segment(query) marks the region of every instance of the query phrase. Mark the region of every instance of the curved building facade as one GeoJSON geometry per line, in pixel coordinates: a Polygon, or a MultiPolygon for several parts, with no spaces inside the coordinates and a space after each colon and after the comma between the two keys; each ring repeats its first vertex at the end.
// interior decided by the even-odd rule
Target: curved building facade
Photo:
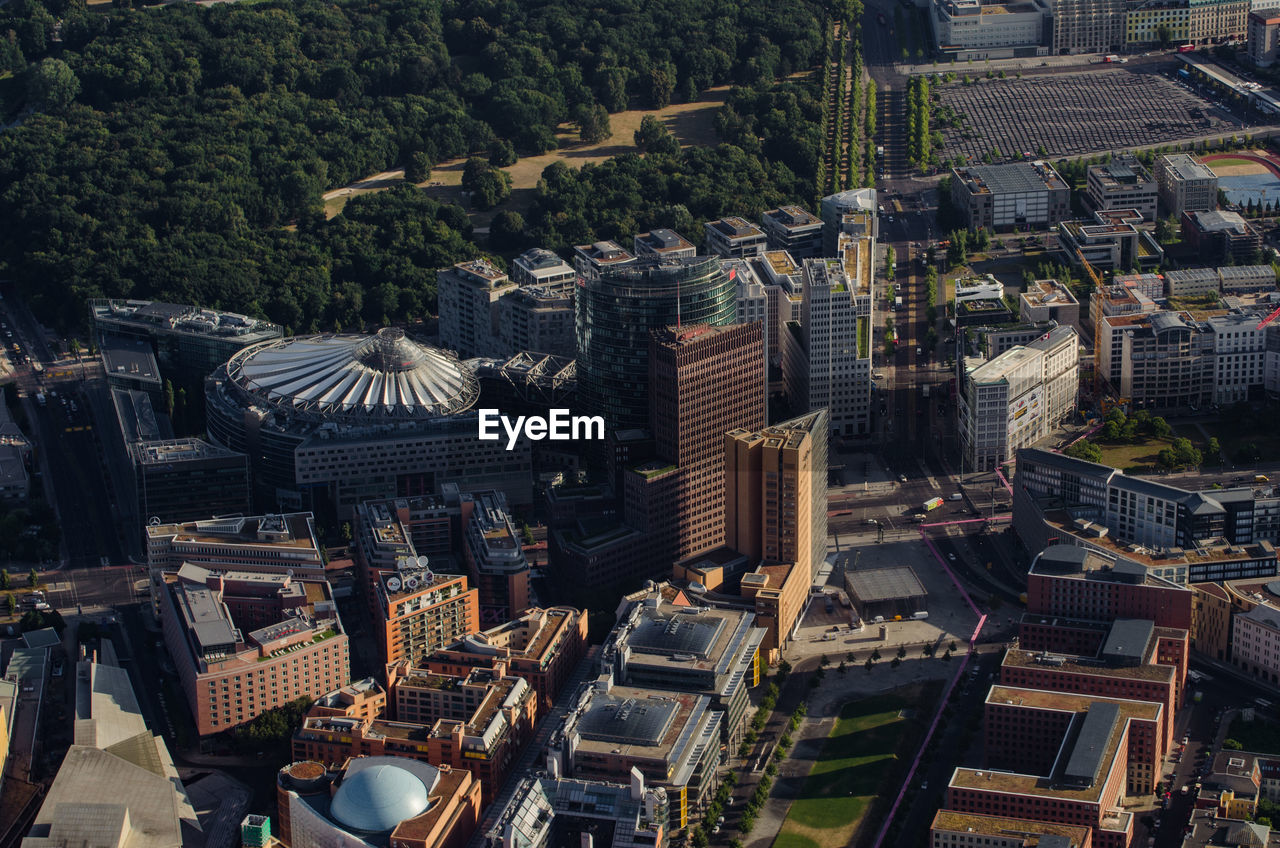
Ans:
{"type": "Polygon", "coordinates": [[[416,343],[394,328],[385,328],[373,335],[325,335],[277,340],[242,349],[216,371],[206,382],[207,420],[210,441],[250,455],[256,496],[263,508],[313,509],[324,515],[328,506],[336,519],[348,518],[356,504],[370,499],[435,493],[443,482],[457,482],[461,489],[500,489],[514,505],[531,502],[531,468],[527,441],[507,452],[504,443],[478,440],[475,407],[480,388],[471,369],[446,352],[416,343]]]}
{"type": "Polygon", "coordinates": [[[330,772],[317,762],[295,762],[280,770],[277,777],[277,807],[280,819],[280,840],[292,848],[365,848],[391,845],[397,848],[453,848],[465,844],[478,825],[481,799],[480,786],[467,771],[441,768],[413,759],[387,756],[353,757],[338,771],[330,772]]]}
{"type": "Polygon", "coordinates": [[[603,416],[608,429],[642,428],[648,426],[648,355],[650,330],[677,324],[728,325],[736,320],[736,284],[723,267],[719,257],[684,257],[680,258],[648,258],[586,278],[578,289],[576,310],[578,406],[580,413],[603,416]]]}

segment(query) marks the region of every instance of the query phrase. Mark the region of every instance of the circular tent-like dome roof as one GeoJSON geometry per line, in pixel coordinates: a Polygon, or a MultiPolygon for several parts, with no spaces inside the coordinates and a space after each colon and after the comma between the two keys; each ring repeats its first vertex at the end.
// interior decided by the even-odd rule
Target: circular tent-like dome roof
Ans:
{"type": "Polygon", "coordinates": [[[355,830],[367,832],[389,832],[402,822],[420,815],[429,807],[428,789],[421,779],[402,768],[392,765],[377,765],[360,771],[347,777],[335,793],[330,808],[331,815],[340,823],[355,830]]]}
{"type": "Polygon", "coordinates": [[[254,401],[290,414],[305,413],[336,419],[411,419],[444,416],[467,410],[476,402],[480,390],[474,374],[449,353],[411,341],[398,329],[386,327],[373,336],[329,335],[284,339],[249,347],[233,356],[226,367],[229,380],[254,401]]]}

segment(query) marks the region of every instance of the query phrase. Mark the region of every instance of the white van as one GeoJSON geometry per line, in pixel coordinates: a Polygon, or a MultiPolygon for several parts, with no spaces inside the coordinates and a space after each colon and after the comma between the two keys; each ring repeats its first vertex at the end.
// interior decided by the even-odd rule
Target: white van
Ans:
{"type": "Polygon", "coordinates": [[[953,501],[959,501],[963,499],[963,493],[954,493],[948,496],[948,500],[953,501]]]}

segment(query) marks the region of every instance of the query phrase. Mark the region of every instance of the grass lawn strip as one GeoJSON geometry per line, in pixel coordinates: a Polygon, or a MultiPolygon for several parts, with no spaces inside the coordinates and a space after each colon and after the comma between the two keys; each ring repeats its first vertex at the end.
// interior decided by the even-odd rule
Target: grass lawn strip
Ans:
{"type": "Polygon", "coordinates": [[[773,848],[819,848],[823,846],[848,844],[880,791],[884,780],[897,770],[887,767],[900,756],[904,737],[910,723],[898,715],[910,703],[900,695],[888,694],[845,704],[818,758],[806,779],[800,797],[794,800],[773,848]]]}
{"type": "MultiPolygon", "coordinates": [[[[1121,470],[1136,468],[1146,471],[1158,469],[1157,457],[1161,450],[1172,445],[1173,439],[1185,436],[1202,453],[1207,449],[1207,443],[1198,430],[1188,427],[1183,433],[1176,430],[1171,436],[1162,438],[1152,436],[1138,442],[1130,443],[1102,441],[1095,436],[1094,441],[1103,453],[1102,463],[1121,470]]],[[[1215,465],[1217,460],[1206,456],[1204,465],[1215,465]]]]}

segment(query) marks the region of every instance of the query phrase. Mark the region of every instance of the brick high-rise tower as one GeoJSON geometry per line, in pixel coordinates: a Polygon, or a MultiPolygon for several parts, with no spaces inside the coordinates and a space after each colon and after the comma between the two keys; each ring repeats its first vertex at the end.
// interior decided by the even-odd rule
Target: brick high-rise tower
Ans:
{"type": "Polygon", "coordinates": [[[765,426],[767,419],[767,388],[760,364],[765,344],[760,323],[719,326],[667,327],[652,334],[649,351],[649,391],[650,423],[658,459],[629,470],[624,481],[627,523],[646,532],[653,545],[654,569],[668,568],[673,561],[724,543],[724,442],[727,432],[741,428],[755,431],[765,426]]]}

